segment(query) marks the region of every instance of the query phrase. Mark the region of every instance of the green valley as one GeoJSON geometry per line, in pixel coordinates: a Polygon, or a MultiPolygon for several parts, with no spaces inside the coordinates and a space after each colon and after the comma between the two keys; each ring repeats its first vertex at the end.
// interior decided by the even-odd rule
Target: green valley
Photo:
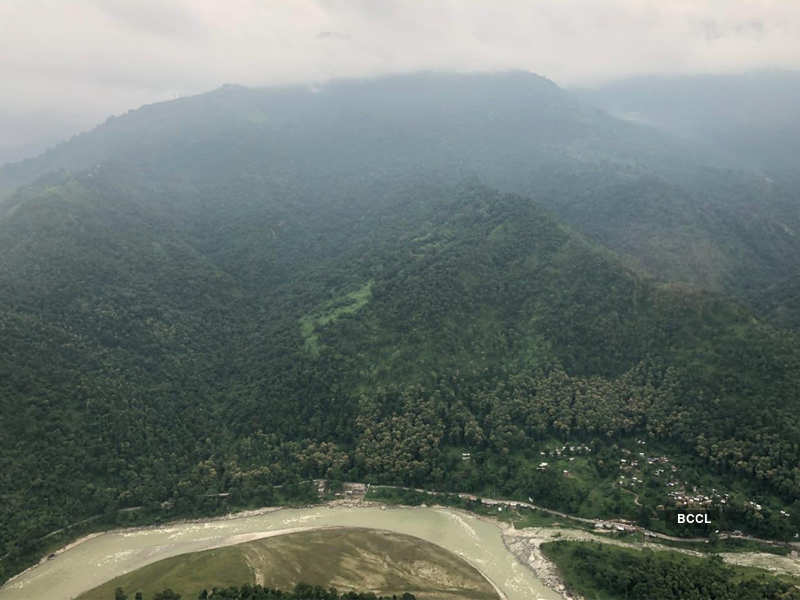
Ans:
{"type": "Polygon", "coordinates": [[[214,515],[263,506],[307,505],[321,500],[314,479],[328,479],[331,494],[346,480],[520,500],[585,518],[624,519],[666,534],[693,535],[660,517],[664,509],[697,506],[721,511],[716,528],[789,543],[800,533],[800,339],[793,322],[793,275],[799,263],[797,192],[786,179],[775,185],[671,138],[585,107],[553,83],[528,73],[465,76],[428,74],[332,84],[317,94],[303,88],[251,89],[227,86],[210,94],[144,107],[32,159],[0,170],[0,358],[0,580],[8,579],[63,543],[93,530],[214,515]]]}

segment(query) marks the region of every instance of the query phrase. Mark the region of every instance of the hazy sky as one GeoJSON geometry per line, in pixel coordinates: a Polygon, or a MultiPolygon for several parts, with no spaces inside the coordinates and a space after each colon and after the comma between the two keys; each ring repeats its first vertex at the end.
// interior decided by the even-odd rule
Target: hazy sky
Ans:
{"type": "Polygon", "coordinates": [[[259,0],[0,0],[0,163],[26,155],[117,114],[146,103],[209,90],[223,83],[267,85],[428,69],[473,70],[526,69],[548,77],[563,85],[583,85],[633,74],[743,71],[758,68],[800,68],[800,0],[259,0]]]}

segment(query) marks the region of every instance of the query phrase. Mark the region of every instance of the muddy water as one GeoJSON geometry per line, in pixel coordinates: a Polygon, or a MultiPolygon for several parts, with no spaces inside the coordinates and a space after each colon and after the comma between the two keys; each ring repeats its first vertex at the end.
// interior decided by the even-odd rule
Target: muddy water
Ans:
{"type": "Polygon", "coordinates": [[[324,507],[288,509],[263,514],[193,523],[185,523],[156,528],[110,532],[93,537],[62,552],[9,582],[0,591],[0,600],[67,600],[112,578],[161,559],[185,553],[223,546],[277,534],[282,531],[335,526],[377,528],[415,536],[439,545],[462,557],[487,577],[507,600],[558,599],[559,595],[547,588],[504,547],[500,530],[496,525],[460,511],[434,508],[324,507]]]}

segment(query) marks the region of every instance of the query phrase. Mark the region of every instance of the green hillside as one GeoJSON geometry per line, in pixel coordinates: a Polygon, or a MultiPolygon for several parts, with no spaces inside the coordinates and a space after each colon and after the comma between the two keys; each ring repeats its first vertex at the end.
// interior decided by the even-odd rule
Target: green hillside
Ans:
{"type": "Polygon", "coordinates": [[[311,478],[366,481],[525,499],[580,515],[625,518],[679,534],[659,518],[659,508],[694,498],[725,508],[720,527],[788,541],[800,530],[800,339],[790,326],[797,252],[793,188],[770,187],[748,173],[700,165],[680,144],[581,106],[552,83],[532,75],[416,76],[334,84],[325,92],[233,88],[134,111],[31,161],[1,169],[7,192],[0,205],[0,576],[10,577],[46,551],[88,529],[226,512],[237,508],[317,500],[311,478]]]}
{"type": "Polygon", "coordinates": [[[3,318],[1,476],[4,501],[0,515],[6,577],[59,537],[40,539],[51,531],[90,517],[93,525],[136,522],[314,497],[302,480],[319,477],[434,487],[528,498],[575,513],[648,519],[655,505],[670,501],[664,483],[653,476],[640,508],[616,486],[620,456],[641,437],[680,464],[687,484],[731,490],[730,525],[773,537],[790,537],[798,523],[777,514],[798,496],[798,413],[795,401],[800,371],[797,337],[759,322],[742,308],[710,293],[649,282],[622,266],[613,254],[581,238],[526,198],[494,192],[473,182],[452,187],[429,184],[388,191],[377,208],[296,201],[290,208],[279,199],[232,203],[213,211],[198,204],[157,204],[159,192],[127,184],[146,180],[129,170],[108,166],[17,193],[0,222],[0,302],[3,318]],[[570,466],[571,475],[536,468],[543,453],[561,444],[577,444],[590,450],[570,466]],[[754,497],[768,508],[754,515],[744,503],[754,497]]]}
{"type": "MultiPolygon", "coordinates": [[[[616,251],[631,268],[660,281],[685,283],[736,296],[767,319],[776,315],[754,293],[794,276],[800,269],[800,199],[797,180],[775,155],[790,156],[788,151],[757,152],[759,161],[729,156],[731,148],[750,147],[749,157],[759,145],[746,143],[752,129],[774,117],[767,130],[784,132],[774,139],[790,137],[794,125],[788,105],[769,113],[777,84],[765,80],[746,108],[762,116],[747,128],[738,120],[724,120],[737,106],[720,112],[720,101],[698,103],[716,118],[694,118],[714,130],[745,138],[735,143],[702,133],[685,140],[644,125],[611,117],[545,79],[525,72],[476,75],[429,73],[329,83],[316,89],[306,86],[254,89],[227,85],[211,93],[143,107],[114,118],[36,158],[0,167],[0,199],[20,186],[59,170],[76,173],[110,162],[132,167],[138,174],[131,184],[145,187],[167,205],[182,199],[212,211],[242,201],[252,202],[267,195],[279,196],[288,208],[296,200],[340,201],[366,209],[380,205],[387,189],[432,179],[451,186],[473,175],[492,188],[531,197],[586,236],[616,251]]],[[[666,99],[660,109],[680,111],[680,85],[646,96],[666,99]]],[[[634,102],[644,94],[625,86],[615,97],[634,102]]],[[[613,110],[615,105],[599,92],[587,97],[613,110]]]]}

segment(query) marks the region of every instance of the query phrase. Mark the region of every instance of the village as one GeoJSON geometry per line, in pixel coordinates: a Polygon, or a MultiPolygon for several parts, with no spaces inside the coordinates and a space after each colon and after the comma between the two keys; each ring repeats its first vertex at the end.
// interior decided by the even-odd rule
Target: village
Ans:
{"type": "MultiPolygon", "coordinates": [[[[639,494],[649,479],[655,479],[660,487],[664,487],[664,502],[655,507],[658,511],[668,506],[692,509],[703,509],[712,507],[724,507],[731,502],[731,494],[714,488],[704,490],[698,485],[689,482],[680,476],[681,469],[665,454],[647,453],[647,440],[636,439],[636,449],[621,448],[618,463],[619,474],[613,484],[619,488],[634,495],[634,503],[639,505],[639,494]]],[[[579,457],[591,455],[592,449],[588,445],[579,443],[568,443],[539,451],[541,459],[536,468],[541,471],[560,469],[563,476],[568,477],[572,476],[570,469],[562,468],[564,459],[570,464],[579,457]]],[[[746,499],[745,507],[755,512],[761,512],[763,508],[761,504],[751,499],[746,499]]],[[[780,509],[779,514],[784,518],[789,518],[792,513],[780,509]]]]}

